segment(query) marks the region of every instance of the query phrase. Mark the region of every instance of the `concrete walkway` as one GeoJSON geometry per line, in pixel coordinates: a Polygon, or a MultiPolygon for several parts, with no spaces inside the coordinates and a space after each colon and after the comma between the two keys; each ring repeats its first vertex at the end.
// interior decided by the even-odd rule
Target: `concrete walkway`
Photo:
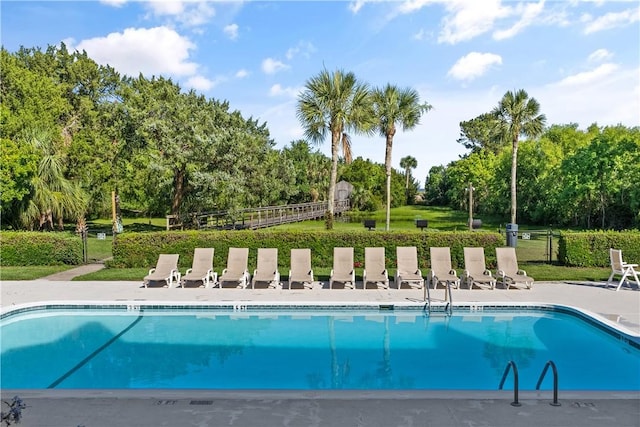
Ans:
{"type": "MultiPolygon", "coordinates": [[[[35,427],[80,426],[92,427],[113,426],[332,426],[574,426],[586,427],[617,426],[640,427],[640,392],[613,393],[601,392],[560,392],[560,407],[550,406],[550,392],[528,392],[520,394],[521,407],[512,407],[513,392],[412,391],[408,392],[357,391],[295,392],[290,391],[142,390],[1,390],[3,401],[18,394],[26,403],[22,425],[35,427]]],[[[423,304],[423,290],[329,290],[318,284],[309,290],[264,289],[144,288],[141,282],[70,282],[74,274],[84,274],[84,267],[92,271],[99,266],[85,266],[67,272],[67,280],[58,275],[32,281],[6,281],[1,284],[2,312],[44,302],[74,303],[87,302],[109,302],[138,304],[205,304],[228,303],[259,304],[288,303],[423,304]]],[[[456,305],[509,304],[561,304],[583,311],[632,336],[640,337],[640,290],[626,287],[617,292],[601,283],[583,282],[535,283],[532,290],[453,290],[453,300],[456,305]]],[[[444,290],[438,289],[430,292],[436,304],[444,302],[444,290]]]]}
{"type": "Polygon", "coordinates": [[[38,280],[55,281],[70,281],[75,278],[81,276],[98,271],[105,268],[105,263],[93,263],[84,265],[46,276],[38,280]]]}

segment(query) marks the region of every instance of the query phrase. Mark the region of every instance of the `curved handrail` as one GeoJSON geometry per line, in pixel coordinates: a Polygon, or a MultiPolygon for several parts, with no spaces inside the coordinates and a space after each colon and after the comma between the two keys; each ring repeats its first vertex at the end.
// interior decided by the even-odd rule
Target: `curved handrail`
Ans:
{"type": "Polygon", "coordinates": [[[506,367],[501,381],[499,387],[500,390],[502,390],[505,381],[509,372],[510,368],[513,368],[514,380],[514,401],[510,404],[513,406],[521,406],[518,400],[518,386],[519,382],[518,373],[517,367],[514,361],[509,361],[506,367]]]}
{"type": "Polygon", "coordinates": [[[556,366],[553,361],[549,360],[545,365],[542,372],[536,385],[536,390],[539,390],[542,382],[548,370],[549,366],[551,366],[553,374],[553,402],[549,405],[556,406],[562,406],[558,401],[558,375],[556,366]]]}
{"type": "Polygon", "coordinates": [[[424,285],[424,300],[426,304],[426,308],[428,309],[428,313],[430,316],[431,312],[431,301],[430,296],[429,285],[428,281],[425,281],[424,285]]]}
{"type": "Polygon", "coordinates": [[[452,313],[452,307],[453,303],[452,298],[451,285],[449,281],[447,281],[446,284],[446,288],[447,288],[446,292],[448,293],[448,299],[449,301],[448,306],[448,313],[451,317],[452,313]]]}

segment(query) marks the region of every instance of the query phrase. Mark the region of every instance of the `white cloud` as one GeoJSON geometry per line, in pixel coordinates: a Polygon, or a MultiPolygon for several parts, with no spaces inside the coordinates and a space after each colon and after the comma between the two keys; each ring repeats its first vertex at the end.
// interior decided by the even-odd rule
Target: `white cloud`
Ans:
{"type": "Polygon", "coordinates": [[[598,81],[618,70],[618,65],[611,63],[605,63],[592,70],[579,73],[566,77],[557,83],[557,86],[584,86],[598,81]]]}
{"type": "Polygon", "coordinates": [[[288,49],[285,55],[288,60],[290,60],[299,55],[303,56],[308,59],[316,50],[315,46],[311,43],[303,40],[300,40],[296,46],[288,49]]]}
{"type": "Polygon", "coordinates": [[[231,24],[224,27],[223,32],[232,40],[233,40],[237,39],[238,35],[238,29],[239,29],[238,25],[234,23],[235,24],[231,24]]]}
{"type": "Polygon", "coordinates": [[[499,55],[488,53],[471,52],[457,61],[448,72],[448,75],[459,80],[472,80],[486,73],[492,66],[502,64],[502,59],[499,55]]]}
{"type": "Polygon", "coordinates": [[[612,53],[605,49],[598,49],[589,55],[588,60],[590,62],[600,62],[609,59],[613,57],[612,53]]]}
{"type": "Polygon", "coordinates": [[[144,3],[154,16],[159,17],[169,17],[186,26],[191,27],[195,27],[200,26],[210,21],[215,15],[215,9],[211,6],[211,2],[204,0],[192,0],[188,1],[148,1],[144,3]]]}
{"type": "Polygon", "coordinates": [[[185,86],[188,87],[205,92],[211,89],[219,82],[213,81],[202,76],[198,75],[190,77],[185,83],[185,86]]]}
{"type": "Polygon", "coordinates": [[[502,6],[500,0],[476,1],[462,1],[458,0],[444,3],[448,13],[443,20],[444,26],[438,38],[438,42],[453,44],[471,39],[492,29],[496,20],[502,18],[509,16],[511,12],[511,8],[502,6]]]}
{"type": "Polygon", "coordinates": [[[293,98],[297,98],[298,94],[301,92],[301,88],[291,87],[283,87],[279,84],[275,84],[270,88],[269,95],[272,96],[287,96],[293,98]]]}
{"type": "Polygon", "coordinates": [[[246,77],[250,74],[249,73],[248,71],[244,69],[240,69],[235,73],[235,77],[241,79],[246,77]]]}
{"type": "Polygon", "coordinates": [[[350,11],[355,14],[357,14],[362,7],[363,7],[366,2],[366,0],[358,0],[350,2],[349,6],[348,6],[350,11]]]}
{"type": "Polygon", "coordinates": [[[402,14],[407,14],[415,12],[428,5],[429,4],[438,3],[434,0],[406,0],[401,3],[397,11],[402,14]]]}
{"type": "Polygon", "coordinates": [[[600,126],[622,124],[626,126],[640,126],[640,87],[638,79],[640,72],[638,67],[626,69],[606,64],[589,73],[582,73],[575,76],[568,83],[566,78],[559,82],[537,89],[535,97],[541,103],[541,111],[545,113],[549,124],[556,124],[577,123],[584,129],[596,121],[600,126]]]}
{"type": "Polygon", "coordinates": [[[127,3],[128,0],[100,0],[100,3],[115,7],[120,7],[127,3]]]}
{"type": "Polygon", "coordinates": [[[274,74],[280,71],[290,68],[289,65],[285,64],[280,61],[276,60],[272,58],[267,58],[263,60],[261,67],[264,73],[269,74],[274,74]]]}
{"type": "Polygon", "coordinates": [[[608,13],[598,18],[594,19],[589,15],[583,16],[582,21],[587,24],[584,30],[584,34],[590,34],[596,32],[631,24],[640,20],[640,8],[636,7],[625,11],[608,13]]]}
{"type": "Polygon", "coordinates": [[[537,3],[529,3],[523,6],[519,5],[518,7],[519,11],[522,15],[519,21],[515,23],[512,27],[506,30],[498,30],[493,33],[493,38],[496,40],[501,40],[510,38],[516,35],[537,20],[544,8],[545,0],[542,0],[537,3]]]}
{"type": "Polygon", "coordinates": [[[81,41],[74,49],[81,50],[86,50],[90,57],[100,64],[113,66],[118,72],[135,77],[140,73],[148,76],[166,74],[174,76],[190,76],[195,74],[198,68],[197,64],[189,61],[189,52],[196,47],[189,39],[180,35],[172,29],[165,27],[146,28],[129,28],[120,33],[112,33],[104,37],[99,37],[81,41]]]}
{"type": "Polygon", "coordinates": [[[411,37],[415,40],[422,41],[424,37],[424,29],[421,29],[411,37]]]}

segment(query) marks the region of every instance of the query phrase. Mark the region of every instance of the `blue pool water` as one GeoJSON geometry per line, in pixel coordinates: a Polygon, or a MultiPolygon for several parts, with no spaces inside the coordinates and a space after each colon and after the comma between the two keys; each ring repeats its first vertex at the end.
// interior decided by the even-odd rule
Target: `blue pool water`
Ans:
{"type": "MultiPolygon", "coordinates": [[[[77,311],[41,311],[8,316],[0,324],[1,374],[0,385],[3,389],[88,388],[110,389],[115,388],[135,389],[156,388],[185,389],[417,389],[496,390],[508,361],[515,361],[519,370],[521,390],[533,390],[546,361],[553,360],[558,368],[560,390],[640,390],[640,350],[572,314],[552,311],[499,311],[429,316],[420,310],[351,310],[347,311],[271,310],[236,312],[218,309],[193,311],[188,310],[132,312],[97,310],[77,311]]],[[[551,389],[552,377],[549,372],[541,389],[551,389]]],[[[505,390],[513,384],[509,377],[505,390]]]]}

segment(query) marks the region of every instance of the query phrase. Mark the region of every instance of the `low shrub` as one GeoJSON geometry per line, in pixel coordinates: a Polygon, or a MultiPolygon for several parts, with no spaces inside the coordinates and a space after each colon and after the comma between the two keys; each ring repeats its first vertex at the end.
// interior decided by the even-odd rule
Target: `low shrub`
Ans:
{"type": "Polygon", "coordinates": [[[74,234],[63,232],[23,232],[3,231],[0,235],[0,264],[7,266],[53,265],[77,265],[83,263],[83,247],[81,238],[74,234]]]}
{"type": "Polygon", "coordinates": [[[623,253],[623,259],[628,262],[638,262],[640,259],[640,232],[635,230],[633,231],[606,231],[584,232],[564,232],[560,233],[558,245],[558,258],[560,263],[567,266],[590,267],[610,267],[609,248],[621,249],[623,253]]]}
{"type": "Polygon", "coordinates": [[[278,259],[280,268],[288,268],[290,264],[290,249],[295,248],[310,248],[312,253],[312,266],[331,268],[333,261],[333,247],[354,247],[354,262],[364,264],[364,247],[385,247],[387,266],[392,268],[396,263],[396,246],[417,246],[420,268],[429,268],[429,248],[433,246],[447,246],[451,248],[452,261],[454,268],[464,268],[463,246],[484,246],[488,265],[495,265],[495,248],[503,244],[501,234],[489,232],[373,232],[365,231],[332,232],[320,231],[311,232],[293,231],[262,231],[240,230],[238,231],[178,231],[129,234],[122,234],[114,241],[113,259],[108,265],[116,267],[143,267],[148,268],[154,266],[160,253],[180,253],[180,268],[190,268],[193,258],[193,252],[196,247],[214,247],[214,267],[219,270],[225,266],[229,247],[246,247],[250,249],[250,263],[255,263],[258,248],[278,248],[278,259]]]}

